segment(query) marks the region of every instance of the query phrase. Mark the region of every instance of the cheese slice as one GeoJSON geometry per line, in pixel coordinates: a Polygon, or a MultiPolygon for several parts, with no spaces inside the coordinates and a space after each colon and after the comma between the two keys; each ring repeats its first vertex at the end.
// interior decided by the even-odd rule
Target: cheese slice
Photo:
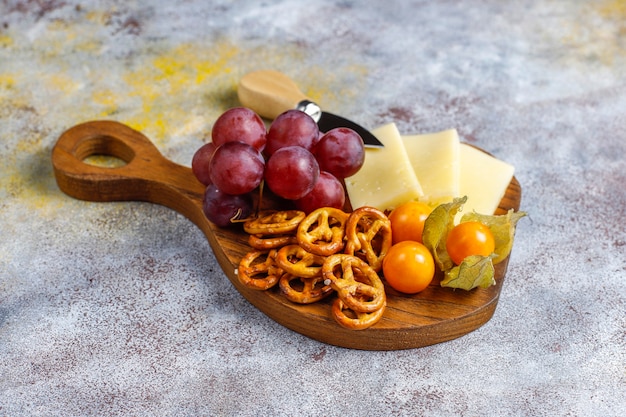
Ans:
{"type": "Polygon", "coordinates": [[[449,202],[455,197],[459,196],[460,188],[459,184],[460,170],[459,136],[455,128],[430,134],[408,135],[402,136],[403,142],[415,173],[424,193],[420,201],[433,205],[449,202]]]}
{"type": "Polygon", "coordinates": [[[460,143],[460,195],[469,197],[458,217],[465,213],[474,211],[481,214],[493,215],[506,191],[514,173],[514,166],[500,160],[467,144],[460,143]]]}
{"type": "Polygon", "coordinates": [[[422,188],[414,171],[404,146],[402,138],[395,124],[390,123],[373,130],[372,133],[384,144],[384,148],[366,148],[364,164],[358,172],[352,176],[345,179],[346,190],[353,209],[365,206],[372,206],[381,210],[390,210],[407,201],[418,199],[423,195],[422,188]]]}

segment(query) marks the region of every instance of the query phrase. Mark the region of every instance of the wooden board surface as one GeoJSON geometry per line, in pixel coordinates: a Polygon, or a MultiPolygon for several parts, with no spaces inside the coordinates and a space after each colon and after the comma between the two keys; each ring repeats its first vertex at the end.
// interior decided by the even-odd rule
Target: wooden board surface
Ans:
{"type": "MultiPolygon", "coordinates": [[[[218,262],[233,286],[252,304],[278,323],[297,332],[322,342],[342,347],[369,350],[394,350],[421,347],[455,339],[480,327],[493,316],[506,273],[509,258],[495,266],[497,284],[489,288],[467,291],[444,288],[439,285],[441,276],[437,275],[429,287],[415,296],[401,294],[387,287],[387,307],[383,317],[376,325],[364,330],[351,330],[343,328],[335,322],[330,313],[332,298],[310,305],[301,305],[290,302],[275,289],[264,291],[251,290],[241,284],[236,275],[236,268],[241,257],[250,250],[245,233],[236,228],[228,229],[218,228],[206,219],[202,211],[202,199],[205,187],[195,179],[190,168],[168,161],[144,135],[120,123],[111,121],[94,121],[78,125],[62,133],[52,152],[52,161],[57,184],[62,191],[75,198],[91,201],[146,201],[166,206],[184,215],[201,229],[206,236],[218,262]],[[87,164],[83,160],[94,155],[108,155],[124,160],[126,165],[111,168],[87,164]]],[[[521,186],[514,177],[496,213],[503,214],[510,209],[518,210],[521,200],[521,186]]],[[[269,198],[265,206],[272,205],[269,198]]]]}

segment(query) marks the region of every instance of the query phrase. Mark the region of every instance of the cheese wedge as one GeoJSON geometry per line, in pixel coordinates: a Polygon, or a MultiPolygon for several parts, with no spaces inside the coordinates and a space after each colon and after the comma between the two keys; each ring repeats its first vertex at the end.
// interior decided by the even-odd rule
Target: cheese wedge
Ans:
{"type": "Polygon", "coordinates": [[[451,129],[431,134],[407,135],[402,136],[403,142],[415,173],[424,193],[420,200],[430,205],[436,205],[452,201],[452,199],[459,196],[460,188],[459,184],[460,168],[459,138],[456,129],[451,129]]]}
{"type": "Polygon", "coordinates": [[[422,188],[415,174],[398,129],[393,122],[373,130],[372,133],[384,144],[384,148],[366,148],[364,164],[358,172],[352,176],[345,179],[346,190],[353,209],[365,206],[372,206],[381,210],[390,210],[407,201],[418,199],[423,195],[422,188]]]}
{"type": "Polygon", "coordinates": [[[467,195],[468,199],[458,217],[465,213],[474,211],[481,214],[493,215],[506,191],[514,173],[514,167],[463,142],[460,146],[460,196],[467,195]]]}

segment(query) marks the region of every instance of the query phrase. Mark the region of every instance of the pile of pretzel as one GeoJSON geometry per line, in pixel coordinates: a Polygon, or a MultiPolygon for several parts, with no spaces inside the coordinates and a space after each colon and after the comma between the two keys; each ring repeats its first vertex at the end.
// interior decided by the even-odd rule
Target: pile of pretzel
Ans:
{"type": "Polygon", "coordinates": [[[337,297],[332,304],[332,315],[339,324],[349,329],[358,330],[368,328],[379,321],[385,311],[386,297],[384,286],[378,274],[382,268],[382,261],[392,243],[390,220],[384,213],[374,207],[362,207],[349,213],[334,208],[324,207],[307,214],[299,210],[266,211],[244,223],[244,229],[249,235],[249,243],[252,248],[241,260],[237,272],[238,280],[249,289],[267,290],[278,285],[281,294],[294,303],[307,304],[319,301],[335,293],[337,297]]]}

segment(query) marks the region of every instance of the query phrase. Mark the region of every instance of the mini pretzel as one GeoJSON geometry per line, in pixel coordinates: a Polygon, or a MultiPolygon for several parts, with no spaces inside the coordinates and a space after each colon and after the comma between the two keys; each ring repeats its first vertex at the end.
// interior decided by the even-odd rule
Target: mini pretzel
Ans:
{"type": "Polygon", "coordinates": [[[381,211],[372,207],[365,206],[357,209],[351,213],[347,221],[345,233],[347,241],[344,253],[352,255],[363,256],[367,262],[375,271],[379,271],[382,267],[382,261],[392,244],[391,223],[388,217],[381,211]]]}
{"type": "Polygon", "coordinates": [[[248,242],[251,247],[260,250],[264,250],[277,249],[287,245],[293,244],[297,244],[297,239],[295,235],[287,235],[267,236],[256,234],[249,236],[248,242]]]}
{"type": "Polygon", "coordinates": [[[248,253],[241,259],[237,272],[238,279],[244,285],[249,288],[257,290],[267,290],[277,284],[283,272],[277,265],[275,261],[276,254],[276,250],[268,251],[252,251],[248,253]]]}
{"type": "Polygon", "coordinates": [[[324,263],[322,268],[322,272],[324,280],[329,280],[332,287],[347,307],[357,312],[370,313],[381,308],[385,302],[386,298],[383,283],[374,269],[369,266],[366,262],[355,256],[344,254],[336,254],[328,257],[324,263]]]}
{"type": "Polygon", "coordinates": [[[342,251],[344,246],[343,237],[348,214],[339,209],[328,207],[323,207],[313,211],[301,221],[297,231],[297,238],[300,245],[309,252],[319,255],[326,256],[342,251]]]}
{"type": "Polygon", "coordinates": [[[321,275],[313,278],[304,278],[293,275],[289,273],[284,273],[279,281],[279,286],[283,295],[288,299],[293,302],[301,304],[310,304],[321,300],[332,293],[333,291],[331,286],[324,284],[321,275]],[[298,284],[297,287],[293,283],[298,284]]]}
{"type": "Polygon", "coordinates": [[[322,266],[325,260],[325,257],[308,252],[298,244],[285,246],[279,249],[276,256],[276,264],[285,271],[298,277],[307,278],[311,278],[317,276],[321,276],[321,272],[322,266]]]}
{"type": "Polygon", "coordinates": [[[286,210],[282,211],[268,210],[268,211],[261,212],[257,218],[246,221],[243,227],[246,232],[250,234],[272,235],[283,234],[295,231],[300,223],[306,216],[305,212],[297,210],[286,210]]]}
{"type": "Polygon", "coordinates": [[[370,327],[379,321],[382,317],[385,309],[385,305],[378,309],[370,313],[356,312],[347,307],[340,297],[333,302],[331,311],[334,318],[341,326],[353,330],[362,330],[370,327]]]}

